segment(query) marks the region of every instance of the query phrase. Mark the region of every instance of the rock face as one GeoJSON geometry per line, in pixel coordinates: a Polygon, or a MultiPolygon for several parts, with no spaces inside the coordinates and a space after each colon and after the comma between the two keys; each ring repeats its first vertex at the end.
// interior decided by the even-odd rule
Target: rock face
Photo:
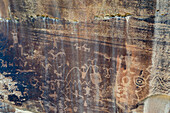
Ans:
{"type": "MultiPolygon", "coordinates": [[[[9,103],[5,106],[10,106],[11,112],[15,112],[19,109],[35,112],[64,113],[104,113],[145,112],[150,110],[143,110],[143,104],[147,98],[157,95],[166,95],[169,99],[169,61],[169,45],[169,26],[170,24],[168,12],[168,1],[164,0],[157,1],[151,0],[134,1],[128,0],[93,0],[79,1],[71,0],[8,0],[0,0],[0,7],[6,10],[0,10],[0,14],[1,18],[0,23],[0,102],[9,103]]],[[[149,103],[150,99],[146,101],[149,103]]]]}
{"type": "Polygon", "coordinates": [[[7,1],[1,0],[0,3],[0,18],[4,18],[9,17],[9,11],[8,6],[9,6],[7,1]]]}
{"type": "Polygon", "coordinates": [[[122,15],[126,13],[134,14],[132,15],[135,16],[151,16],[155,15],[156,7],[156,0],[144,0],[140,1],[136,0],[133,1],[129,0],[93,0],[79,1],[71,0],[73,1],[67,0],[16,0],[18,1],[12,0],[8,0],[11,2],[9,2],[11,9],[15,16],[25,19],[29,16],[42,15],[47,15],[51,17],[64,18],[67,20],[87,21],[93,20],[95,16],[102,18],[107,15],[113,15],[118,13],[122,15]]]}

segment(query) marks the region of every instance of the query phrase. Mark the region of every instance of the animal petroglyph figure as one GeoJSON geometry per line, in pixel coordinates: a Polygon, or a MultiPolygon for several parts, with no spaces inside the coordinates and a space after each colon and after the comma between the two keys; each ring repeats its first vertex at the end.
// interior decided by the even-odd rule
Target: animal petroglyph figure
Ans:
{"type": "Polygon", "coordinates": [[[86,52],[90,52],[90,48],[87,48],[87,44],[84,44],[82,47],[82,49],[86,52]]]}
{"type": "Polygon", "coordinates": [[[76,47],[76,50],[83,50],[85,52],[90,52],[90,48],[87,48],[87,44],[82,45],[84,46],[79,46],[77,42],[76,44],[73,45],[76,47]]]}
{"type": "Polygon", "coordinates": [[[77,42],[76,44],[73,45],[77,48],[75,49],[81,50],[81,46],[80,45],[79,47],[77,42]]]}

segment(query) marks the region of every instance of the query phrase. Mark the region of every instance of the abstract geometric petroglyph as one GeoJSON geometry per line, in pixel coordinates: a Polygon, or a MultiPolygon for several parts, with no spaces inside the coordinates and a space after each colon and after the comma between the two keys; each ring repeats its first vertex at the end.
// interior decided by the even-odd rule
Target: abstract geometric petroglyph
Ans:
{"type": "Polygon", "coordinates": [[[170,113],[170,78],[169,74],[170,60],[170,42],[169,33],[170,29],[169,0],[132,0],[134,1],[126,0],[58,0],[0,0],[0,112],[5,113],[96,113],[170,113]]]}

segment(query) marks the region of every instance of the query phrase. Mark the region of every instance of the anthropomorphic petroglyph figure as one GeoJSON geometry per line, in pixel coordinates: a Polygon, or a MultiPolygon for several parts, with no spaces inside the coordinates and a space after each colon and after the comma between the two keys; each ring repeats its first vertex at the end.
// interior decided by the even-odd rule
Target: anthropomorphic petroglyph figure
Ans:
{"type": "Polygon", "coordinates": [[[18,38],[17,33],[12,33],[13,37],[12,35],[13,40],[13,44],[17,44],[18,42],[18,38]]]}

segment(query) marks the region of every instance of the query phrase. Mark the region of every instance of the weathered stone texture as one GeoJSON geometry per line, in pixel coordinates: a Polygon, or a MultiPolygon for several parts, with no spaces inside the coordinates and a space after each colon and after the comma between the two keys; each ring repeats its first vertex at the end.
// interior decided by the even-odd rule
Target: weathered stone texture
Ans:
{"type": "Polygon", "coordinates": [[[0,22],[0,98],[4,103],[8,103],[18,109],[26,110],[34,112],[65,113],[109,113],[139,112],[143,111],[143,104],[149,98],[156,94],[169,96],[169,24],[168,5],[166,0],[164,2],[152,0],[98,0],[75,1],[65,0],[9,0],[8,4],[5,0],[0,2],[6,10],[8,8],[2,4],[7,4],[10,8],[9,12],[1,11],[0,12],[2,18],[0,22]]]}

